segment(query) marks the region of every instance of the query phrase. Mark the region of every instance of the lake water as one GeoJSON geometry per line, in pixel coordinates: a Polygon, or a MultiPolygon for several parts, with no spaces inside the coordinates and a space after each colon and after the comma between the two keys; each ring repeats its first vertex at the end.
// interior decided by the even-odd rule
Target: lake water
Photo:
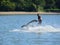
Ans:
{"type": "MultiPolygon", "coordinates": [[[[60,45],[60,33],[59,32],[40,32],[40,33],[35,33],[35,32],[22,32],[21,33],[18,31],[18,32],[15,31],[15,32],[9,32],[11,30],[17,29],[17,30],[21,28],[20,26],[22,25],[25,24],[24,22],[27,22],[23,20],[26,19],[29,21],[26,16],[24,16],[24,19],[22,18],[23,16],[21,15],[21,16],[19,15],[16,16],[14,15],[14,16],[0,16],[0,45],[60,45]],[[22,19],[22,20],[21,20],[22,19]]],[[[33,17],[30,18],[33,19],[33,17]]],[[[28,17],[30,17],[29,15],[28,17]]],[[[56,27],[56,24],[55,27],[56,27]]],[[[33,15],[34,16],[34,15],[33,15]]],[[[56,16],[56,15],[55,15],[56,16]]],[[[58,16],[59,17],[59,16],[58,16]]],[[[57,19],[57,18],[56,18],[57,19]]],[[[55,22],[54,22],[55,23],[55,22]]],[[[56,22],[57,23],[57,22],[56,22]]],[[[51,24],[52,24],[52,23],[51,24]]]]}

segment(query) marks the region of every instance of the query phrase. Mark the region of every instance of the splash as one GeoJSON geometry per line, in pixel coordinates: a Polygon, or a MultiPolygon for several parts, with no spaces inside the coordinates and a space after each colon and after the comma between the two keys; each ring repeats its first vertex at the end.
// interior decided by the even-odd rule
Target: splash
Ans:
{"type": "Polygon", "coordinates": [[[9,31],[12,32],[33,32],[37,33],[42,32],[60,32],[60,28],[57,28],[50,25],[45,25],[43,26],[27,26],[20,29],[16,29],[9,31]]]}

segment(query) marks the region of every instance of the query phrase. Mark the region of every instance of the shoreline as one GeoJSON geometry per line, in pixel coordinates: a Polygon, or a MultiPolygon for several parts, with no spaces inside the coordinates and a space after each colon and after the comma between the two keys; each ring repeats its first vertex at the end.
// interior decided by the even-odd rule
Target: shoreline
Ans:
{"type": "Polygon", "coordinates": [[[60,13],[52,12],[0,12],[0,16],[2,14],[60,14],[60,13]]]}

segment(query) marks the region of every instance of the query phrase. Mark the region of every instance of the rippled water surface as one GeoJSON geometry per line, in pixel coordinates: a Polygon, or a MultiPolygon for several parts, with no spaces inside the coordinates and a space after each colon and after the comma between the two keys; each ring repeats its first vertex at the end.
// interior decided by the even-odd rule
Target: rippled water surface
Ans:
{"type": "MultiPolygon", "coordinates": [[[[15,31],[15,32],[9,32],[10,30],[19,29],[21,28],[21,25],[26,24],[27,20],[29,23],[30,17],[31,19],[35,19],[36,18],[37,19],[36,16],[32,15],[32,16],[29,16],[27,17],[27,16],[24,16],[24,18],[22,18],[23,16],[19,16],[18,14],[17,16],[0,16],[0,45],[60,45],[60,33],[59,32],[40,32],[40,33],[35,33],[35,32],[17,32],[15,31]],[[35,17],[35,18],[32,17],[35,17]],[[25,20],[25,19],[27,19],[25,20]],[[28,18],[28,19],[27,18],[28,18]]],[[[48,19],[46,18],[44,19],[44,17],[42,16],[43,17],[43,21],[44,21],[43,24],[45,24],[45,23],[50,24],[52,25],[55,24],[54,26],[56,27],[57,25],[60,25],[60,22],[57,19],[59,19],[60,16],[58,16],[56,17],[56,15],[55,16],[47,16],[47,17],[53,18],[52,22],[49,18],[48,19]],[[50,23],[47,22],[50,20],[50,23]],[[45,22],[45,19],[46,19],[47,21],[45,22]],[[56,19],[56,22],[55,22],[55,19],[56,19]],[[57,25],[56,25],[57,22],[57,25]]],[[[46,17],[46,16],[45,16],[46,17]]],[[[55,29],[55,28],[54,29],[55,29]]]]}
{"type": "Polygon", "coordinates": [[[60,45],[60,33],[55,33],[57,32],[53,33],[22,33],[10,32],[1,32],[0,35],[0,45],[60,45]]]}

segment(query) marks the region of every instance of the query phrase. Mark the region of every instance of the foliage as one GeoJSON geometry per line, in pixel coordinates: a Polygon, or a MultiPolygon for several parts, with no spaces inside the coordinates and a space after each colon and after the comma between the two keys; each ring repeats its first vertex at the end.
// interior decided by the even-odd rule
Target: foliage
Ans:
{"type": "Polygon", "coordinates": [[[0,11],[30,11],[28,12],[35,11],[49,11],[54,10],[52,11],[60,10],[60,0],[0,0],[0,11]]]}

